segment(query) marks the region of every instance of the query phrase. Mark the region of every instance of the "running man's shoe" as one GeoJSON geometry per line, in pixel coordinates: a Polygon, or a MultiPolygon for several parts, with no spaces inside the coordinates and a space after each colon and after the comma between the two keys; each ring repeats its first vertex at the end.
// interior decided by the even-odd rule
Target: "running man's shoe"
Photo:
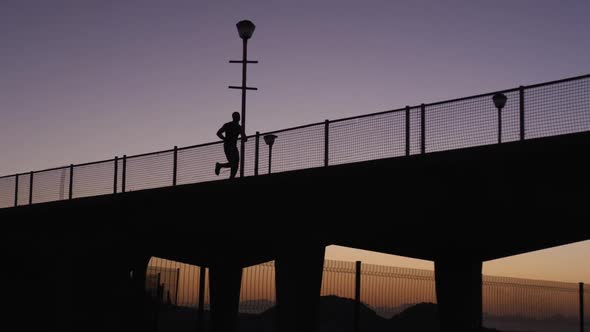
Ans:
{"type": "Polygon", "coordinates": [[[218,177],[220,172],[220,168],[221,168],[219,163],[217,162],[215,166],[215,173],[218,177]]]}

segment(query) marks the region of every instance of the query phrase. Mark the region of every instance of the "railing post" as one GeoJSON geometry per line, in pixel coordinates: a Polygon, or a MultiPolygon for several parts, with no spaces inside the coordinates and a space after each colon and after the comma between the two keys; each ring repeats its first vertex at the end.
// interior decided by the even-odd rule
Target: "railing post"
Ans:
{"type": "Polygon", "coordinates": [[[524,140],[525,138],[525,117],[524,90],[524,86],[520,86],[519,89],[519,99],[520,103],[519,107],[520,113],[520,140],[524,140]]]}
{"type": "Polygon", "coordinates": [[[124,194],[126,191],[126,160],[127,158],[125,154],[123,157],[123,163],[122,168],[123,166],[122,173],[122,190],[121,190],[124,194]]]}
{"type": "Polygon", "coordinates": [[[410,107],[406,105],[405,116],[405,134],[406,156],[410,156],[410,107]]]}
{"type": "Polygon", "coordinates": [[[154,331],[159,332],[159,327],[160,311],[162,307],[163,291],[161,281],[161,273],[160,271],[157,275],[156,296],[156,304],[154,322],[154,331]]]}
{"type": "Polygon", "coordinates": [[[113,189],[113,193],[115,194],[117,193],[118,181],[118,156],[115,156],[114,161],[114,178],[113,189]]]}
{"type": "Polygon", "coordinates": [[[180,268],[177,268],[176,286],[175,293],[175,305],[178,306],[178,296],[180,272],[180,268]]]}
{"type": "Polygon", "coordinates": [[[33,179],[34,173],[32,170],[30,173],[29,196],[29,205],[33,204],[32,203],[33,191],[33,179]]]}
{"type": "Polygon", "coordinates": [[[584,284],[585,283],[581,282],[579,284],[579,305],[580,325],[580,332],[584,332],[584,284]]]}
{"type": "Polygon", "coordinates": [[[178,150],[177,146],[174,146],[173,163],[173,186],[176,186],[177,182],[177,170],[178,154],[178,150]]]}
{"type": "Polygon", "coordinates": [[[272,157],[272,145],[269,145],[269,151],[268,168],[268,174],[271,174],[272,157]]]}
{"type": "Polygon", "coordinates": [[[424,154],[425,152],[425,108],[425,104],[421,104],[421,154],[424,154]]]}
{"type": "Polygon", "coordinates": [[[15,188],[14,205],[15,207],[18,206],[18,197],[19,179],[19,174],[16,174],[15,184],[15,188]]]}
{"type": "Polygon", "coordinates": [[[259,131],[256,131],[255,146],[255,160],[254,175],[257,176],[258,176],[259,172],[259,149],[260,135],[259,131]]]}
{"type": "Polygon", "coordinates": [[[498,114],[498,144],[501,144],[502,138],[502,115],[501,108],[497,108],[498,114]]]}
{"type": "Polygon", "coordinates": [[[68,199],[70,199],[70,201],[73,197],[73,177],[74,165],[72,164],[70,164],[69,181],[69,186],[68,199]]]}
{"type": "Polygon", "coordinates": [[[355,285],[355,297],[354,322],[354,332],[360,332],[360,316],[361,294],[361,261],[356,261],[355,285]]]}
{"type": "Polygon", "coordinates": [[[325,120],[325,139],[324,143],[325,147],[324,161],[324,165],[326,168],[329,164],[329,120],[325,120]]]}
{"type": "Polygon", "coordinates": [[[204,301],[205,285],[206,267],[201,266],[200,269],[199,287],[198,310],[198,330],[199,332],[203,332],[204,330],[204,301]]]}

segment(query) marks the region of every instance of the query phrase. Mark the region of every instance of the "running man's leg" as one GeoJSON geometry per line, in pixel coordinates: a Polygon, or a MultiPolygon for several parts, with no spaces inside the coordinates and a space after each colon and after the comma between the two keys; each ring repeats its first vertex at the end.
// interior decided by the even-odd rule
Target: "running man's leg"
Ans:
{"type": "Polygon", "coordinates": [[[230,178],[232,179],[235,178],[236,174],[238,170],[240,157],[239,156],[239,152],[237,148],[238,147],[234,147],[227,152],[229,152],[227,156],[231,170],[230,178]]]}
{"type": "Polygon", "coordinates": [[[230,178],[234,178],[237,172],[239,164],[239,151],[236,146],[232,146],[224,145],[224,150],[226,157],[228,161],[227,163],[216,163],[215,168],[215,174],[218,175],[221,168],[230,168],[231,170],[230,174],[230,178]]]}

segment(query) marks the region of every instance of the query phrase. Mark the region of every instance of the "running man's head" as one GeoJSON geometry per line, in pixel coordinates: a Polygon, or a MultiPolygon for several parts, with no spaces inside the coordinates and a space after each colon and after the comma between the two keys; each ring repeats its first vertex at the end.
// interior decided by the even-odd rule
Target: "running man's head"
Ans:
{"type": "Polygon", "coordinates": [[[240,113],[238,112],[234,112],[233,111],[232,116],[234,122],[239,122],[240,120],[240,113]]]}

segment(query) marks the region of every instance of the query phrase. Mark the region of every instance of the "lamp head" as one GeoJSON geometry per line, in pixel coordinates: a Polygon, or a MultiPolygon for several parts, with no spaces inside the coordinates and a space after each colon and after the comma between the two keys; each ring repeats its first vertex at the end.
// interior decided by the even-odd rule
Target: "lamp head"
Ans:
{"type": "Polygon", "coordinates": [[[277,136],[272,134],[268,134],[270,135],[266,135],[263,137],[265,142],[267,145],[272,146],[274,143],[277,136]]]}
{"type": "Polygon", "coordinates": [[[236,24],[239,34],[240,38],[246,40],[251,38],[255,29],[255,25],[250,21],[248,20],[244,20],[242,21],[241,21],[236,24]]]}
{"type": "Polygon", "coordinates": [[[493,97],[493,101],[496,108],[501,109],[505,106],[507,99],[507,98],[504,94],[500,93],[496,93],[493,97]]]}

